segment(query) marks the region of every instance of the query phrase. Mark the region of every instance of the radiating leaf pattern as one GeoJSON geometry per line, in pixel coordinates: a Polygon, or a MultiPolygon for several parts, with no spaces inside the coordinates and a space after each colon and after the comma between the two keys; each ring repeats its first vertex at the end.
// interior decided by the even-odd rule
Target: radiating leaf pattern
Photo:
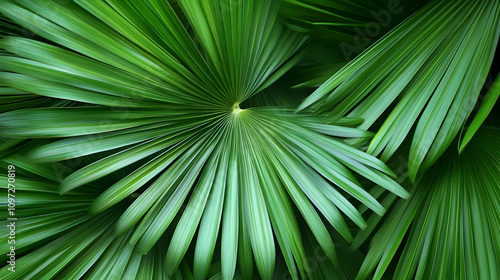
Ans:
{"type": "Polygon", "coordinates": [[[498,144],[500,137],[500,129],[485,126],[479,130],[461,155],[454,149],[450,150],[436,163],[436,167],[423,176],[412,189],[412,197],[408,201],[397,201],[371,242],[371,247],[356,279],[366,279],[376,267],[374,279],[381,279],[391,260],[398,263],[393,279],[439,279],[443,278],[492,279],[499,275],[500,259],[498,255],[500,251],[498,230],[500,226],[500,214],[499,210],[500,192],[500,150],[498,144]],[[392,259],[400,245],[404,248],[398,261],[392,259]],[[408,241],[402,242],[406,234],[408,241]]]}
{"type": "MultiPolygon", "coordinates": [[[[380,278],[409,279],[496,279],[500,275],[499,194],[499,134],[497,121],[498,73],[493,67],[500,29],[500,2],[496,0],[474,1],[405,1],[243,0],[4,0],[0,2],[0,165],[16,167],[16,273],[8,262],[0,271],[0,279],[355,279],[380,278]]],[[[10,204],[0,200],[0,219],[8,222],[10,204]]],[[[0,246],[4,264],[11,249],[5,241],[0,246]]],[[[10,185],[0,185],[0,193],[6,198],[10,185]]],[[[13,235],[7,226],[1,226],[1,236],[13,235]]],[[[0,180],[7,183],[11,175],[1,173],[0,180]]]]}
{"type": "Polygon", "coordinates": [[[51,98],[74,101],[63,106],[14,110],[1,114],[0,120],[5,136],[13,139],[50,138],[55,141],[29,149],[27,155],[36,162],[50,162],[93,156],[98,158],[66,176],[59,186],[59,191],[66,195],[134,166],[130,172],[109,185],[89,206],[90,215],[104,215],[117,205],[134,197],[114,224],[114,231],[119,236],[127,235],[136,252],[146,254],[160,241],[167,229],[172,230],[165,259],[165,274],[174,276],[191,244],[196,244],[193,272],[198,279],[206,278],[220,233],[221,248],[226,248],[221,258],[222,278],[233,278],[237,251],[242,274],[252,269],[254,259],[261,278],[272,279],[275,266],[276,249],[280,248],[292,275],[305,277],[309,273],[296,214],[302,216],[331,262],[338,263],[334,243],[328,230],[331,225],[347,242],[353,239],[344,215],[364,229],[366,222],[346,195],[353,197],[380,215],[386,211],[378,201],[362,188],[351,170],[402,197],[407,197],[407,192],[390,178],[393,174],[381,161],[346,144],[341,138],[369,138],[373,133],[349,127],[363,120],[353,118],[341,119],[335,124],[327,124],[319,117],[293,113],[293,109],[266,107],[240,108],[239,104],[265,89],[296,64],[305,49],[306,37],[286,29],[278,16],[278,2],[247,1],[226,10],[224,1],[207,2],[178,1],[185,23],[165,1],[79,1],[63,3],[56,1],[19,1],[1,2],[0,9],[5,15],[53,43],[18,37],[3,37],[0,46],[9,53],[0,57],[1,67],[0,82],[11,88],[51,98]]]}
{"type": "Polygon", "coordinates": [[[434,1],[417,12],[340,70],[308,97],[298,108],[300,110],[312,105],[318,111],[328,111],[331,118],[344,115],[360,117],[366,119],[358,128],[368,129],[387,110],[391,110],[389,114],[368,147],[368,154],[380,155],[384,162],[392,155],[406,138],[412,137],[412,147],[410,151],[409,177],[414,181],[420,169],[426,170],[435,162],[451,143],[474,107],[491,65],[500,33],[500,9],[498,1],[464,1],[456,2],[434,1]],[[414,126],[413,137],[409,133],[414,126]]]}

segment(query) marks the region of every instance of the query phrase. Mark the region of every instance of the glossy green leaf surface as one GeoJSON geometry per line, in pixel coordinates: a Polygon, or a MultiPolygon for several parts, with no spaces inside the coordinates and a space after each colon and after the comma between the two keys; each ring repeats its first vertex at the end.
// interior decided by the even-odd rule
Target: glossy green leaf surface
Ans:
{"type": "Polygon", "coordinates": [[[0,181],[0,233],[11,242],[0,243],[0,279],[347,279],[385,278],[404,279],[499,279],[498,190],[498,96],[499,90],[496,49],[500,32],[500,3],[496,0],[475,1],[315,0],[1,0],[0,5],[0,181]],[[7,226],[15,220],[15,231],[7,226]]]}

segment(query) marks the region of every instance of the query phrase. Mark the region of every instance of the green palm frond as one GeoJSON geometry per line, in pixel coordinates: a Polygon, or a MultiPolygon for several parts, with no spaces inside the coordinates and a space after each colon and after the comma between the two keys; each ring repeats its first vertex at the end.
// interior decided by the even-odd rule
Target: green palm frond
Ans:
{"type": "MultiPolygon", "coordinates": [[[[495,53],[500,35],[500,2],[496,0],[471,1],[319,0],[1,0],[0,5],[0,165],[15,170],[15,212],[12,199],[0,201],[1,236],[15,235],[16,271],[12,273],[9,253],[14,250],[8,242],[0,242],[1,279],[383,279],[499,279],[500,255],[500,131],[497,124],[499,80],[495,53]],[[4,226],[17,217],[15,232],[4,226]]],[[[12,186],[2,184],[0,195],[13,194],[12,186]]],[[[12,172],[2,172],[0,180],[13,181],[12,172]]]]}
{"type": "MultiPolygon", "coordinates": [[[[68,196],[61,200],[57,189],[57,185],[52,182],[47,182],[36,179],[18,179],[18,193],[16,196],[17,206],[19,210],[16,212],[18,233],[17,242],[23,244],[18,253],[28,250],[37,242],[55,235],[63,231],[87,220],[91,217],[86,210],[89,204],[96,196],[89,195],[84,193],[75,193],[68,196]]],[[[9,244],[6,242],[1,245],[0,249],[4,256],[8,252],[9,244]]],[[[2,203],[2,219],[7,219],[7,203],[2,203]]],[[[8,228],[6,227],[1,229],[3,236],[8,236],[8,228]]],[[[2,179],[8,180],[5,176],[2,179]]],[[[7,192],[4,189],[3,195],[7,192]]]]}
{"type": "Polygon", "coordinates": [[[476,114],[467,128],[465,134],[460,142],[459,151],[462,152],[486,119],[492,110],[495,105],[497,100],[500,95],[500,74],[493,82],[490,89],[489,89],[481,103],[479,108],[476,114]]]}
{"type": "Polygon", "coordinates": [[[331,119],[344,115],[366,119],[358,128],[367,129],[386,111],[390,112],[368,147],[367,153],[380,155],[384,162],[394,153],[416,124],[410,154],[409,177],[414,181],[418,171],[428,169],[447,148],[460,130],[473,108],[489,71],[500,33],[500,10],[498,1],[463,1],[457,2],[433,1],[398,26],[334,75],[305,100],[299,107],[299,111],[311,106],[319,112],[328,112],[331,119]]]}
{"type": "MultiPolygon", "coordinates": [[[[95,216],[90,215],[87,210],[89,206],[101,192],[98,186],[89,186],[61,197],[58,191],[58,178],[51,171],[65,167],[58,164],[32,164],[17,156],[10,156],[1,163],[15,165],[16,179],[16,208],[15,213],[16,221],[16,244],[3,243],[0,247],[4,262],[12,244],[16,247],[16,270],[14,274],[5,267],[0,270],[0,279],[84,279],[145,279],[160,279],[167,278],[164,249],[167,244],[164,240],[159,241],[147,256],[134,251],[134,245],[129,243],[132,232],[116,237],[114,226],[121,212],[125,211],[127,203],[116,206],[105,212],[95,216]]],[[[192,277],[193,273],[184,260],[173,275],[173,279],[184,279],[192,277]]],[[[212,263],[207,274],[211,277],[220,274],[220,261],[212,263]]],[[[2,202],[0,208],[3,221],[7,216],[7,203],[2,202]]],[[[9,227],[3,227],[0,231],[4,236],[8,236],[9,227]]],[[[6,194],[7,186],[3,186],[1,193],[6,194]]],[[[234,279],[242,279],[238,271],[234,279]]],[[[7,181],[7,176],[2,175],[0,179],[7,181]]]]}
{"type": "MultiPolygon", "coordinates": [[[[0,40],[0,47],[11,54],[0,57],[0,82],[12,88],[57,100],[72,101],[59,106],[13,110],[0,115],[0,121],[4,136],[15,139],[53,139],[49,144],[37,140],[22,152],[37,162],[52,162],[80,158],[97,159],[65,177],[58,190],[66,195],[111,176],[123,177],[108,185],[89,206],[89,212],[99,218],[123,203],[129,203],[116,220],[108,221],[101,230],[104,237],[113,226],[115,234],[127,237],[138,253],[149,254],[166,232],[172,233],[165,258],[165,274],[174,275],[191,245],[195,244],[193,271],[195,278],[204,279],[209,271],[219,234],[221,239],[221,276],[227,280],[233,277],[237,261],[242,276],[248,279],[252,274],[254,261],[262,279],[272,279],[276,258],[275,237],[292,277],[305,277],[310,273],[296,216],[300,214],[330,261],[337,264],[336,249],[329,230],[331,225],[347,242],[353,239],[344,215],[362,229],[367,224],[352,202],[351,196],[381,216],[385,211],[378,201],[362,188],[352,171],[404,198],[409,194],[392,179],[393,172],[378,159],[346,144],[345,138],[370,138],[372,133],[350,127],[362,121],[358,118],[342,118],[328,125],[320,117],[293,113],[293,109],[267,107],[240,108],[240,104],[267,88],[298,62],[305,48],[307,38],[286,28],[278,18],[279,2],[251,1],[227,7],[225,1],[204,2],[178,1],[179,7],[175,11],[166,1],[77,1],[73,2],[17,0],[0,2],[1,12],[52,43],[17,37],[7,37],[0,40]]],[[[50,265],[62,269],[66,262],[50,265]]],[[[67,245],[62,240],[59,249],[67,245]]]]}
{"type": "Polygon", "coordinates": [[[393,279],[441,279],[445,277],[475,279],[494,279],[499,274],[500,260],[498,253],[500,249],[500,241],[498,233],[500,226],[500,189],[500,150],[497,144],[500,139],[500,129],[490,127],[483,127],[476,134],[460,156],[455,149],[449,149],[430,171],[424,175],[412,189],[411,200],[397,202],[390,210],[381,227],[373,237],[367,256],[356,279],[366,279],[377,266],[373,279],[381,279],[391,261],[398,263],[393,279]],[[404,247],[398,262],[395,256],[399,246],[404,247]],[[409,241],[402,242],[406,235],[409,241]]]}
{"type": "MultiPolygon", "coordinates": [[[[146,255],[136,252],[133,244],[130,243],[132,232],[119,236],[115,235],[112,226],[123,209],[123,205],[92,217],[85,210],[98,192],[87,188],[85,194],[72,193],[61,200],[57,191],[57,184],[49,173],[45,174],[43,166],[24,163],[21,159],[10,157],[9,162],[37,172],[39,176],[20,168],[16,168],[18,188],[17,232],[17,242],[25,245],[17,250],[17,267],[14,275],[4,267],[0,272],[1,279],[145,279],[166,279],[168,275],[165,265],[165,249],[169,243],[165,241],[171,238],[172,231],[168,232],[146,255]],[[44,178],[39,175],[47,175],[52,178],[44,178]]],[[[360,265],[363,256],[359,251],[347,253],[340,262],[341,267],[333,266],[309,230],[303,233],[308,236],[305,251],[313,279],[334,275],[339,279],[349,279],[356,273],[352,268],[353,261],[360,265]]],[[[193,279],[193,270],[184,259],[170,279],[193,279]]],[[[222,275],[220,260],[214,260],[207,271],[207,279],[220,279],[222,275]]],[[[279,263],[275,274],[280,279],[291,275],[283,258],[278,258],[279,263]]],[[[341,242],[337,248],[342,252],[349,251],[347,243],[341,242]]],[[[246,279],[237,270],[233,279],[246,279]]],[[[1,204],[2,213],[6,213],[6,204],[1,204]]],[[[3,248],[2,253],[8,253],[9,249],[3,248]]]]}
{"type": "MultiPolygon", "coordinates": [[[[40,275],[56,275],[58,266],[62,267],[70,261],[68,247],[62,244],[69,241],[70,237],[64,234],[68,230],[76,227],[83,228],[86,223],[88,232],[101,230],[87,226],[92,218],[87,210],[88,206],[100,192],[90,188],[84,188],[67,196],[61,197],[58,191],[58,184],[51,168],[47,166],[36,166],[25,163],[17,157],[11,157],[2,162],[3,165],[7,162],[15,167],[16,176],[14,181],[16,186],[15,193],[9,192],[15,196],[15,214],[16,236],[15,243],[10,244],[6,242],[0,246],[3,262],[7,260],[6,254],[10,252],[10,246],[16,246],[18,274],[13,275],[6,266],[0,272],[0,279],[27,279],[31,277],[43,279],[40,275]],[[44,248],[39,248],[40,244],[49,244],[44,248]],[[27,254],[34,257],[18,258],[27,254]],[[46,261],[47,267],[41,266],[42,261],[46,261]],[[51,255],[52,251],[57,253],[51,255]],[[59,248],[57,244],[61,244],[59,248]]],[[[8,205],[5,201],[0,204],[2,221],[8,217],[8,205]]],[[[3,236],[8,236],[10,229],[4,226],[0,231],[3,236]]],[[[2,194],[7,196],[7,185],[2,185],[2,194]]],[[[81,229],[72,234],[78,239],[82,239],[78,234],[81,229]]],[[[7,176],[2,174],[1,179],[7,182],[7,176]]],[[[88,238],[98,237],[89,233],[88,238]]],[[[92,223],[96,223],[97,216],[92,223]]]]}

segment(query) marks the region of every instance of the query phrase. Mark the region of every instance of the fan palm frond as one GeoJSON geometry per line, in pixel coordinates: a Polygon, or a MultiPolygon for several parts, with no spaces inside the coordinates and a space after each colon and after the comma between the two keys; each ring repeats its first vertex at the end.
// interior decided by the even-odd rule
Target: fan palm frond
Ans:
{"type": "MultiPolygon", "coordinates": [[[[50,98],[73,101],[60,106],[11,110],[0,115],[0,121],[5,136],[13,139],[55,138],[51,143],[24,150],[37,162],[51,162],[98,155],[97,160],[65,177],[58,189],[63,195],[71,194],[92,183],[118,174],[126,168],[135,167],[107,188],[89,205],[89,213],[101,217],[126,200],[132,199],[117,220],[107,221],[100,234],[107,236],[111,224],[116,234],[126,237],[138,253],[149,253],[167,231],[173,231],[165,257],[165,274],[174,276],[191,244],[195,244],[193,272],[196,278],[205,278],[210,268],[217,240],[221,235],[221,276],[227,280],[233,278],[237,260],[243,278],[251,278],[254,261],[262,279],[272,279],[276,259],[275,236],[293,278],[306,277],[309,272],[295,210],[299,211],[330,261],[337,264],[335,245],[322,217],[348,242],[352,236],[343,214],[363,229],[367,224],[348,198],[353,197],[380,215],[386,211],[378,201],[361,187],[352,171],[404,198],[409,194],[392,179],[393,172],[380,160],[346,144],[345,138],[370,138],[372,133],[350,127],[362,121],[358,118],[341,118],[327,125],[320,117],[293,113],[292,109],[267,107],[255,108],[240,108],[240,104],[267,88],[293,66],[301,57],[307,38],[285,28],[278,16],[279,2],[251,1],[227,7],[225,1],[178,1],[179,8],[175,10],[165,1],[43,1],[11,0],[0,2],[0,12],[52,43],[17,37],[1,38],[0,47],[11,54],[0,57],[0,82],[12,88],[50,98]]],[[[66,262],[49,266],[60,269],[66,262]]],[[[122,242],[104,238],[108,242],[122,242]]]]}
{"type": "Polygon", "coordinates": [[[414,181],[419,170],[425,171],[438,159],[454,139],[474,107],[491,65],[500,33],[500,10],[498,1],[467,1],[453,2],[433,1],[427,5],[390,32],[335,74],[306,99],[299,107],[299,111],[311,106],[317,111],[328,112],[330,118],[345,115],[366,119],[358,128],[368,129],[385,111],[390,110],[389,114],[368,147],[368,153],[381,156],[382,160],[386,161],[409,135],[416,122],[410,155],[409,164],[410,178],[414,181]]]}
{"type": "Polygon", "coordinates": [[[500,150],[497,144],[500,139],[500,129],[482,126],[460,156],[455,149],[449,149],[438,162],[434,168],[424,175],[412,189],[411,199],[406,201],[397,201],[389,211],[381,227],[373,237],[367,256],[356,279],[366,279],[377,266],[373,279],[381,279],[391,261],[398,263],[393,279],[439,279],[447,277],[457,278],[464,277],[471,279],[494,279],[499,275],[500,259],[500,241],[498,233],[500,226],[500,189],[500,150]],[[404,250],[398,260],[394,259],[399,246],[404,250]],[[408,241],[402,242],[406,235],[408,241]]]}

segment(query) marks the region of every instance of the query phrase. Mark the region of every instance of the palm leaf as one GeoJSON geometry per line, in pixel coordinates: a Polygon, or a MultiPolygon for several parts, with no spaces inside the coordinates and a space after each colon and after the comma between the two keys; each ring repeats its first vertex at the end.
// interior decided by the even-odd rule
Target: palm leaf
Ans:
{"type": "Polygon", "coordinates": [[[466,130],[465,134],[462,139],[459,147],[459,151],[462,152],[465,148],[469,141],[470,141],[486,119],[493,108],[497,100],[500,95],[500,76],[497,76],[480,105],[479,109],[466,130]]]}
{"type": "Polygon", "coordinates": [[[329,118],[345,115],[364,118],[366,120],[358,128],[368,129],[386,111],[391,112],[369,145],[367,153],[380,156],[385,162],[409,135],[410,131],[416,122],[409,162],[410,177],[414,182],[418,171],[428,169],[448,147],[461,128],[474,106],[491,64],[500,33],[500,10],[498,1],[472,1],[450,2],[434,1],[421,9],[340,70],[308,97],[299,107],[299,111],[310,106],[320,112],[329,112],[329,118]]]}
{"type": "MultiPolygon", "coordinates": [[[[362,188],[352,171],[404,198],[409,194],[392,179],[393,172],[378,159],[346,144],[345,138],[370,138],[372,133],[349,127],[361,120],[353,118],[343,119],[329,125],[319,117],[293,113],[291,109],[266,107],[241,109],[238,105],[270,86],[301,58],[307,38],[286,29],[278,16],[279,2],[249,1],[227,10],[223,1],[206,2],[178,1],[179,7],[175,10],[166,1],[78,1],[72,2],[15,0],[0,3],[2,13],[50,42],[14,37],[2,38],[0,46],[10,54],[1,57],[1,81],[10,87],[50,98],[72,101],[62,106],[10,110],[0,116],[4,136],[16,139],[55,138],[48,144],[38,140],[22,150],[39,163],[82,158],[82,162],[92,161],[64,178],[59,188],[62,195],[70,194],[98,181],[106,182],[116,177],[89,206],[90,214],[102,217],[123,203],[131,201],[116,220],[108,221],[119,236],[127,236],[127,241],[110,239],[108,226],[101,228],[103,241],[114,249],[124,242],[133,244],[136,253],[149,254],[168,232],[169,240],[162,273],[172,276],[178,272],[191,245],[196,243],[193,270],[195,277],[204,278],[208,274],[221,226],[221,247],[226,249],[221,260],[221,277],[230,280],[234,275],[237,256],[241,275],[251,278],[254,258],[260,277],[272,279],[276,259],[275,236],[293,278],[306,277],[309,273],[296,215],[302,215],[330,262],[337,263],[335,247],[328,228],[332,227],[348,242],[353,238],[344,214],[362,229],[367,223],[348,198],[353,197],[381,216],[385,211],[378,201],[362,188]]],[[[43,271],[48,275],[59,272],[76,254],[59,264],[43,264],[55,270],[43,271]]],[[[80,261],[90,266],[94,252],[80,261]]],[[[51,253],[55,254],[67,243],[61,242],[51,253]]],[[[80,252],[93,241],[78,246],[80,252]]]]}
{"type": "Polygon", "coordinates": [[[476,134],[464,151],[459,156],[455,149],[449,149],[432,170],[425,174],[412,189],[412,200],[396,202],[380,228],[374,236],[366,258],[358,274],[358,279],[366,279],[377,266],[374,278],[381,279],[392,260],[398,264],[393,279],[424,279],[450,277],[465,277],[473,279],[493,279],[498,277],[500,268],[498,229],[500,225],[500,214],[499,210],[500,193],[498,189],[500,182],[500,150],[497,144],[500,138],[500,129],[491,127],[483,127],[476,134]],[[403,250],[398,262],[396,255],[399,246],[403,250]],[[402,242],[406,235],[409,241],[402,242]]]}

